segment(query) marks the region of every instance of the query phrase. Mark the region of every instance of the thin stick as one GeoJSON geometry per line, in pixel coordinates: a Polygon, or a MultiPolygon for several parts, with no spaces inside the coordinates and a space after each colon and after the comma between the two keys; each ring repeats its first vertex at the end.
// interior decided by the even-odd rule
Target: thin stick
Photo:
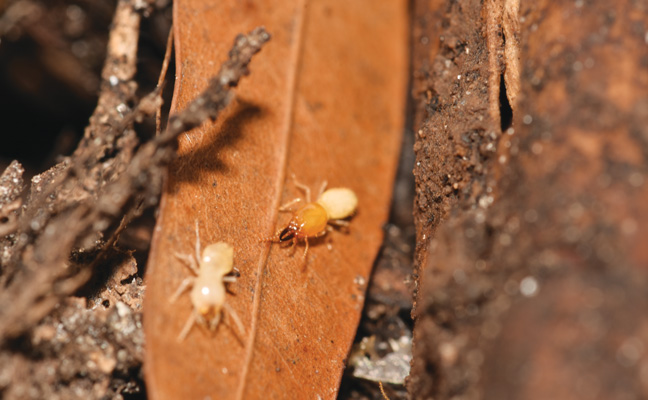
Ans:
{"type": "MultiPolygon", "coordinates": [[[[173,40],[173,25],[172,25],[168,36],[166,48],[165,55],[163,62],[158,80],[157,87],[159,90],[159,95],[162,96],[162,91],[165,79],[170,61],[170,57],[172,52],[173,40]]],[[[160,134],[161,130],[161,112],[162,104],[161,101],[157,108],[156,113],[156,136],[160,134]]]]}

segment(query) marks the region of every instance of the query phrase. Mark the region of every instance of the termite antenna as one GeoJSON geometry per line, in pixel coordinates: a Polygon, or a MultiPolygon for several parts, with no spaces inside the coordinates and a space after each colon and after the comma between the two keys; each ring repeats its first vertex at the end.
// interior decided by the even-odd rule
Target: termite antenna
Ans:
{"type": "Polygon", "coordinates": [[[259,238],[258,242],[260,243],[267,242],[277,242],[278,240],[276,233],[274,236],[268,237],[263,237],[259,238]]]}
{"type": "Polygon", "coordinates": [[[382,381],[379,381],[379,387],[382,395],[385,400],[390,400],[390,399],[386,394],[383,385],[382,381]]]}

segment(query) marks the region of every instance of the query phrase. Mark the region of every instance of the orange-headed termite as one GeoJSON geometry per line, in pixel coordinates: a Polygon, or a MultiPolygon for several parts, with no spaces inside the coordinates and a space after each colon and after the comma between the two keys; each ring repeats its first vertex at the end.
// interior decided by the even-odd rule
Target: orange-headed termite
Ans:
{"type": "Polygon", "coordinates": [[[287,226],[277,231],[276,235],[260,240],[283,243],[290,242],[294,247],[298,240],[304,240],[305,248],[303,256],[305,260],[309,247],[308,239],[322,236],[332,229],[330,225],[348,226],[349,222],[343,219],[350,217],[356,212],[358,201],[357,197],[351,189],[345,188],[333,188],[326,190],[327,182],[323,182],[316,202],[311,202],[310,188],[296,181],[294,174],[293,179],[296,186],[305,192],[306,204],[295,210],[290,207],[304,200],[301,198],[297,198],[280,207],[279,210],[294,213],[287,226]]]}

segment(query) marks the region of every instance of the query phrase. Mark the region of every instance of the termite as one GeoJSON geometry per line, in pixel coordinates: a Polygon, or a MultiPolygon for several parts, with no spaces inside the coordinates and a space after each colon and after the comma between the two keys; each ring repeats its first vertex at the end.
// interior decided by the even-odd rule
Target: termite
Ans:
{"type": "Polygon", "coordinates": [[[190,331],[196,321],[214,331],[218,325],[223,312],[227,312],[238,327],[239,332],[244,332],[243,325],[235,312],[226,302],[226,282],[235,282],[237,277],[229,275],[234,270],[233,263],[233,250],[232,246],[224,242],[209,244],[201,254],[198,221],[196,221],[196,233],[195,256],[176,253],[176,257],[184,263],[196,275],[185,278],[169,301],[173,303],[191,286],[190,298],[193,310],[178,337],[178,341],[183,341],[190,331]]]}
{"type": "Polygon", "coordinates": [[[309,238],[315,238],[323,236],[332,229],[331,225],[347,227],[350,223],[344,219],[351,216],[356,212],[358,201],[357,197],[351,189],[345,188],[333,188],[326,190],[327,182],[323,182],[316,201],[311,203],[311,193],[309,187],[298,182],[293,174],[294,185],[305,192],[306,204],[295,210],[291,207],[297,203],[302,202],[303,198],[297,198],[281,206],[278,211],[293,213],[291,220],[284,228],[278,230],[274,236],[260,240],[281,243],[291,242],[291,247],[295,246],[298,240],[304,240],[305,244],[303,258],[304,262],[309,249],[309,238]]]}

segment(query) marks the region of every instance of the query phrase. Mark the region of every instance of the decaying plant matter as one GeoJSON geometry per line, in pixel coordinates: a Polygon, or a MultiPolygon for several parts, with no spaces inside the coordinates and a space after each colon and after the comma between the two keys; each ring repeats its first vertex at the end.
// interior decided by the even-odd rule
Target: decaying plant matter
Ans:
{"type": "MultiPolygon", "coordinates": [[[[137,85],[134,81],[141,14],[146,3],[122,0],[117,5],[102,77],[102,88],[97,106],[78,148],[60,163],[33,178],[27,197],[21,198],[23,188],[21,164],[13,162],[0,177],[0,342],[6,350],[2,353],[3,365],[7,366],[16,343],[25,339],[42,343],[52,336],[47,320],[33,333],[33,328],[65,298],[73,294],[94,275],[100,273],[106,259],[116,254],[124,259],[125,270],[131,273],[114,278],[119,282],[133,276],[137,270],[131,255],[114,249],[114,244],[128,222],[158,201],[166,167],[175,154],[175,137],[209,119],[213,120],[233,97],[231,90],[249,72],[247,67],[252,58],[271,37],[263,28],[257,28],[248,34],[237,37],[226,61],[200,97],[182,112],[170,118],[167,129],[161,134],[141,144],[133,124],[154,114],[162,100],[158,90],[138,101],[135,94],[137,85]]],[[[118,318],[127,318],[133,311],[123,304],[102,317],[88,315],[87,318],[110,318],[115,312],[118,318]]],[[[124,298],[134,299],[128,305],[138,309],[140,302],[136,295],[124,298]]],[[[111,361],[103,364],[106,373],[115,368],[111,361]]],[[[0,383],[0,390],[5,389],[12,381],[3,379],[0,383]]],[[[132,353],[141,360],[141,340],[139,350],[132,353]]],[[[80,333],[69,329],[70,338],[80,333]]],[[[59,341],[64,348],[69,338],[59,341]]],[[[96,321],[89,325],[102,325],[96,321]]]]}
{"type": "Polygon", "coordinates": [[[480,1],[466,0],[417,4],[435,24],[419,24],[418,44],[422,37],[436,38],[419,55],[420,89],[428,114],[417,135],[417,192],[415,218],[417,225],[417,262],[420,275],[409,392],[416,399],[578,399],[645,398],[648,394],[646,335],[646,220],[648,213],[648,130],[645,28],[647,20],[643,5],[628,1],[552,2],[480,1]]]}

